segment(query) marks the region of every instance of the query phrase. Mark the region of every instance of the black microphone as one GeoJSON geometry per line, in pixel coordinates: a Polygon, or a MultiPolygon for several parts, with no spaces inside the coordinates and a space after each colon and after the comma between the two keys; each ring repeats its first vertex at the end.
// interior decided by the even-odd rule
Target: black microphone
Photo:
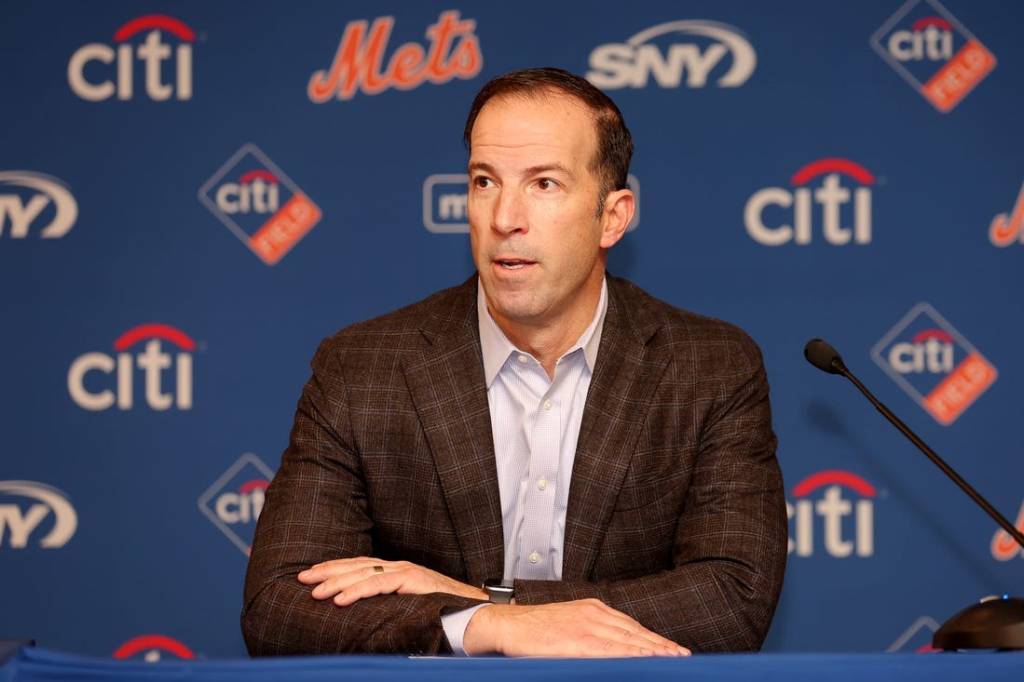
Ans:
{"type": "MultiPolygon", "coordinates": [[[[933,646],[939,649],[986,648],[1024,649],[1024,599],[1005,597],[972,605],[954,615],[937,630],[933,639],[933,646]]],[[[1024,534],[1005,518],[930,447],[886,406],[878,400],[846,366],[838,352],[824,340],[816,338],[807,342],[804,349],[805,359],[823,372],[845,376],[872,403],[879,412],[903,434],[1024,549],[1024,534]]]]}

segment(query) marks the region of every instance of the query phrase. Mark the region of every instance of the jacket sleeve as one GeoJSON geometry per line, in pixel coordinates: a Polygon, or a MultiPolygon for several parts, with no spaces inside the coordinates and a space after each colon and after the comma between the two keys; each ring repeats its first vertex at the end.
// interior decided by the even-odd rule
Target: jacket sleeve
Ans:
{"type": "Polygon", "coordinates": [[[362,470],[350,427],[347,394],[339,360],[329,339],[321,344],[312,362],[313,373],[301,393],[289,442],[280,468],[269,487],[256,530],[245,585],[241,627],[250,655],[273,655],[358,652],[434,654],[451,652],[440,621],[440,616],[481,602],[447,594],[407,595],[382,595],[364,599],[345,607],[337,607],[331,600],[317,601],[311,597],[311,587],[299,583],[296,574],[314,564],[331,559],[373,555],[372,527],[362,470]]]}
{"type": "Polygon", "coordinates": [[[675,533],[671,567],[659,573],[626,579],[594,582],[516,580],[515,602],[527,605],[597,597],[658,633],[696,651],[738,651],[759,649],[766,635],[780,593],[786,561],[787,524],[781,475],[775,455],[776,441],[771,425],[767,380],[758,348],[748,338],[736,360],[745,370],[721,390],[702,428],[698,458],[675,533]]]}

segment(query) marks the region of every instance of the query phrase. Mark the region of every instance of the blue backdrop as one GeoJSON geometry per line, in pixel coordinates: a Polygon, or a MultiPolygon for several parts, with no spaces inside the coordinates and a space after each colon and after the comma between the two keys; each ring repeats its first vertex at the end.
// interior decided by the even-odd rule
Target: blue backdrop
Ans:
{"type": "Polygon", "coordinates": [[[3,119],[0,134],[0,285],[3,290],[0,503],[0,635],[26,634],[53,648],[119,657],[232,656],[244,653],[238,622],[246,554],[265,487],[285,447],[294,407],[317,341],[343,326],[395,308],[462,280],[473,271],[465,230],[463,124],[470,100],[487,78],[517,68],[552,64],[587,76],[618,102],[637,141],[631,181],[640,194],[640,220],[611,254],[610,269],[676,305],[735,322],[751,333],[765,352],[791,516],[791,555],[783,594],[767,650],[913,650],[928,642],[935,623],[987,593],[1024,593],[1021,553],[851,389],[803,362],[802,344],[813,335],[832,339],[856,374],[1014,521],[1022,510],[1021,362],[1024,144],[1021,133],[1024,4],[992,1],[693,2],[488,5],[424,2],[8,3],[0,30],[3,119]]]}

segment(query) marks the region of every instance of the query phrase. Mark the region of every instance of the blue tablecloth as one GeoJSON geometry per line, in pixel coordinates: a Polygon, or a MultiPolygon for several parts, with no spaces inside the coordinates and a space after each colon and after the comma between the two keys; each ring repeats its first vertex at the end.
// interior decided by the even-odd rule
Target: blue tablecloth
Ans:
{"type": "Polygon", "coordinates": [[[0,682],[116,680],[250,682],[277,680],[351,680],[361,682],[396,682],[403,679],[418,682],[460,682],[486,678],[487,682],[534,682],[541,680],[596,682],[607,680],[635,682],[675,678],[691,682],[698,680],[756,680],[760,682],[903,680],[972,682],[979,680],[1023,682],[1024,678],[1024,653],[860,654],[782,654],[706,655],[674,659],[583,660],[575,659],[498,659],[411,658],[392,656],[325,656],[246,660],[165,661],[156,664],[85,657],[26,647],[0,668],[0,682]]]}

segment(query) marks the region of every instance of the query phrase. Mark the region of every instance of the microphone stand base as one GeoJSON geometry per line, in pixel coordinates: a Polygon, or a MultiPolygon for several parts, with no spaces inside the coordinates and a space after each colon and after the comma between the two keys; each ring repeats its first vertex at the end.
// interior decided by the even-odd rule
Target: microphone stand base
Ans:
{"type": "Polygon", "coordinates": [[[970,649],[1024,649],[1024,599],[1004,597],[991,599],[972,605],[960,611],[950,618],[934,633],[932,646],[936,649],[945,650],[970,649]]]}

